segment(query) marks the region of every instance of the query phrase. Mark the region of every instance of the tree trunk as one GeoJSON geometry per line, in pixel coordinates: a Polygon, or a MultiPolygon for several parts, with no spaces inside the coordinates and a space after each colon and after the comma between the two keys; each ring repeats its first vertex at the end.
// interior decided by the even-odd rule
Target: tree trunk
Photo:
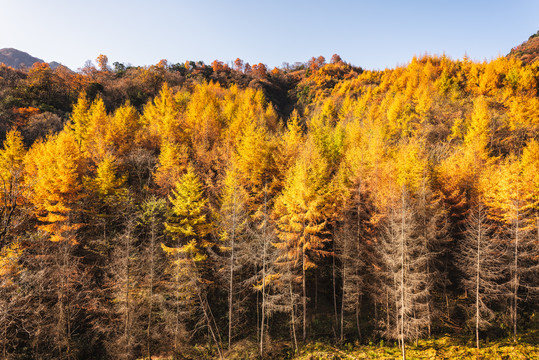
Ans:
{"type": "Polygon", "coordinates": [[[477,239],[477,243],[476,274],[476,305],[475,303],[476,311],[476,320],[475,324],[476,340],[476,348],[479,349],[479,321],[480,315],[479,311],[480,311],[479,305],[480,305],[479,301],[480,287],[480,262],[481,240],[481,223],[479,223],[479,229],[477,239]]]}
{"type": "MultiPolygon", "coordinates": [[[[333,241],[333,245],[332,266],[332,274],[333,296],[334,313],[335,319],[335,326],[333,327],[337,328],[339,322],[337,306],[336,282],[336,268],[335,259],[336,255],[335,246],[335,241],[333,241]]],[[[340,330],[341,338],[341,342],[342,340],[342,325],[341,328],[341,332],[340,330]]],[[[333,234],[333,239],[335,239],[335,237],[333,234]]],[[[335,333],[336,335],[336,330],[335,333]]]]}
{"type": "MultiPolygon", "coordinates": [[[[176,292],[176,317],[175,321],[174,342],[174,353],[176,357],[179,352],[179,335],[180,313],[180,300],[181,296],[178,284],[180,280],[180,253],[176,253],[176,277],[175,281],[177,289],[176,292]]],[[[181,246],[179,238],[178,239],[177,249],[181,246]]]]}
{"type": "Polygon", "coordinates": [[[129,230],[125,237],[125,248],[124,261],[125,277],[126,275],[125,282],[125,315],[124,334],[126,343],[125,344],[125,355],[127,360],[129,359],[130,341],[129,317],[130,313],[129,291],[130,283],[130,266],[129,262],[130,250],[130,235],[129,230]]]}
{"type": "Polygon", "coordinates": [[[220,343],[218,340],[213,328],[212,321],[212,320],[209,313],[208,312],[207,304],[205,300],[204,300],[200,291],[200,289],[197,289],[197,292],[198,296],[203,312],[204,317],[205,317],[210,334],[216,345],[217,349],[220,359],[223,359],[222,351],[221,350],[220,343]]]}
{"type": "MultiPolygon", "coordinates": [[[[298,347],[297,342],[296,332],[295,323],[295,308],[293,296],[292,278],[290,278],[289,281],[290,298],[290,302],[291,308],[290,307],[291,314],[291,318],[292,332],[294,344],[294,348],[297,352],[298,347]]],[[[289,275],[292,276],[290,267],[290,263],[289,266],[289,275]]]]}
{"type": "Polygon", "coordinates": [[[231,346],[232,333],[233,299],[233,288],[234,282],[233,284],[234,270],[234,256],[235,238],[234,240],[235,234],[235,213],[233,216],[233,222],[231,243],[230,266],[229,281],[229,285],[228,318],[228,350],[231,346]]]}
{"type": "MultiPolygon", "coordinates": [[[[265,314],[266,298],[265,288],[266,282],[266,271],[267,241],[266,234],[267,227],[266,218],[264,216],[263,235],[263,246],[262,269],[262,301],[261,312],[260,339],[260,356],[263,357],[264,351],[263,349],[264,341],[265,314]]],[[[264,215],[266,216],[267,212],[267,188],[265,188],[264,199],[264,215]]]]}
{"type": "Polygon", "coordinates": [[[302,296],[303,318],[303,335],[302,333],[303,343],[307,342],[306,341],[306,324],[307,318],[306,309],[307,311],[306,304],[307,306],[306,297],[306,282],[305,259],[306,256],[305,251],[305,246],[302,246],[302,292],[303,296],[302,296]]]}
{"type": "Polygon", "coordinates": [[[318,309],[318,269],[315,269],[314,271],[315,289],[314,306],[315,313],[318,309]]]}
{"type": "MultiPolygon", "coordinates": [[[[361,206],[362,186],[362,180],[360,179],[358,186],[358,191],[357,214],[357,231],[356,248],[357,252],[356,256],[359,257],[361,256],[361,240],[362,236],[361,221],[361,216],[362,210],[361,206]]],[[[360,316],[361,298],[360,294],[358,302],[356,305],[356,323],[358,334],[358,340],[361,341],[360,316]]],[[[355,270],[359,279],[359,274],[360,270],[358,266],[355,270]]],[[[375,304],[375,317],[377,320],[376,307],[376,301],[375,304]]]]}
{"type": "Polygon", "coordinates": [[[517,202],[516,220],[515,229],[515,239],[514,262],[513,287],[513,335],[516,340],[517,334],[518,298],[519,278],[518,270],[519,271],[518,267],[519,247],[519,230],[520,232],[519,225],[519,203],[517,202]]]}
{"type": "MultiPolygon", "coordinates": [[[[341,303],[340,322],[340,339],[342,343],[344,340],[344,309],[345,305],[346,285],[346,268],[345,261],[343,261],[342,280],[342,299],[341,303]]],[[[336,301],[335,303],[335,309],[336,307],[336,301]]]]}
{"type": "Polygon", "coordinates": [[[155,269],[154,268],[155,256],[154,252],[156,231],[155,226],[155,220],[152,218],[150,234],[150,272],[149,295],[148,315],[147,330],[147,355],[149,360],[151,360],[152,356],[151,351],[151,339],[152,337],[151,328],[153,309],[153,301],[154,273],[155,269]]]}
{"type": "Polygon", "coordinates": [[[401,332],[402,358],[403,360],[406,358],[405,339],[404,333],[405,307],[405,293],[404,289],[405,285],[405,218],[404,214],[405,208],[405,194],[403,189],[402,196],[402,204],[401,229],[401,276],[400,280],[401,296],[401,332]]]}

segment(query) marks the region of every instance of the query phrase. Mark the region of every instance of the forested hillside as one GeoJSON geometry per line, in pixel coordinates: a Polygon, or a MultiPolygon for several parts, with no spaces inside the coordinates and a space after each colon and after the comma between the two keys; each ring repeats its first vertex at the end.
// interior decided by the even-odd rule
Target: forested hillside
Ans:
{"type": "Polygon", "coordinates": [[[512,56],[482,63],[431,56],[413,58],[408,65],[382,71],[368,71],[352,66],[335,54],[328,64],[323,57],[270,70],[264,65],[204,63],[169,64],[165,61],[150,67],[109,66],[107,57],[100,55],[97,68],[89,65],[77,72],[36,63],[28,72],[0,66],[0,121],[4,142],[0,154],[0,294],[0,351],[5,359],[107,359],[227,357],[243,348],[268,359],[301,349],[305,343],[322,338],[335,343],[398,342],[403,356],[409,343],[446,334],[465,336],[479,348],[486,340],[520,336],[538,329],[539,268],[539,63],[525,64],[512,56]]]}

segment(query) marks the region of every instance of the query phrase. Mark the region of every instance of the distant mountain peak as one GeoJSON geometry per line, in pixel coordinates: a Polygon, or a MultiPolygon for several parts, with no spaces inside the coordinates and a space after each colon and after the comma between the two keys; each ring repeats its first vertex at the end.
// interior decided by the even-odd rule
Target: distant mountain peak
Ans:
{"type": "MultiPolygon", "coordinates": [[[[11,48],[4,48],[0,50],[0,63],[3,63],[8,66],[15,68],[19,68],[23,67],[30,68],[34,63],[39,62],[45,62],[44,60],[33,56],[23,51],[17,49],[11,48]]],[[[50,67],[54,69],[62,64],[54,61],[49,63],[50,67]]]]}
{"type": "Polygon", "coordinates": [[[0,63],[3,63],[14,68],[19,68],[23,66],[26,67],[31,67],[34,63],[39,62],[45,62],[42,59],[34,57],[27,53],[13,48],[5,48],[0,50],[0,63]]]}

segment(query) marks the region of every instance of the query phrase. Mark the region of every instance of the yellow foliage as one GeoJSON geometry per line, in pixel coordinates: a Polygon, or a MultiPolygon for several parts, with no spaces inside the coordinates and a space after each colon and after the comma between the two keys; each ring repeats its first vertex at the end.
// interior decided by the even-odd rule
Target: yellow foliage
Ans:
{"type": "Polygon", "coordinates": [[[487,156],[488,146],[490,142],[491,132],[491,122],[487,100],[483,97],[479,97],[474,100],[474,105],[470,123],[468,130],[464,138],[464,144],[475,152],[479,156],[483,158],[487,156]]]}
{"type": "Polygon", "coordinates": [[[23,182],[24,158],[26,152],[20,132],[14,129],[6,132],[6,139],[3,144],[3,148],[0,152],[0,179],[3,191],[0,191],[0,199],[5,207],[10,207],[21,203],[23,193],[19,190],[23,182]]]}
{"type": "Polygon", "coordinates": [[[22,256],[23,250],[19,242],[14,242],[1,249],[0,253],[0,278],[3,278],[7,276],[16,274],[20,270],[19,259],[22,256]]]}
{"type": "Polygon", "coordinates": [[[387,138],[397,138],[409,135],[413,129],[411,124],[412,116],[410,106],[406,97],[406,96],[401,93],[397,93],[394,97],[387,98],[387,117],[388,121],[387,126],[387,138]]]}
{"type": "Polygon", "coordinates": [[[85,92],[82,92],[79,96],[77,103],[73,106],[73,110],[71,116],[71,123],[70,125],[74,133],[74,135],[80,146],[86,141],[87,135],[87,128],[89,123],[89,119],[90,105],[85,92]]]}
{"type": "Polygon", "coordinates": [[[108,151],[108,146],[107,146],[105,133],[109,123],[109,118],[103,100],[99,97],[92,102],[88,114],[88,121],[86,129],[86,138],[81,144],[81,149],[88,154],[90,158],[97,162],[102,159],[108,151]]]}
{"type": "Polygon", "coordinates": [[[172,89],[165,82],[158,96],[154,100],[146,105],[143,110],[143,122],[151,140],[155,141],[159,144],[165,141],[172,142],[178,141],[182,139],[178,105],[173,95],[172,89]]]}
{"type": "Polygon", "coordinates": [[[117,171],[116,160],[111,154],[106,154],[97,166],[95,178],[87,180],[90,186],[100,197],[105,198],[119,195],[126,190],[122,188],[126,180],[126,176],[117,176],[117,171]]]}
{"type": "Polygon", "coordinates": [[[287,123],[287,128],[281,138],[277,149],[278,153],[274,157],[276,163],[280,173],[283,177],[285,175],[292,165],[293,161],[299,156],[304,140],[303,129],[300,123],[299,115],[297,111],[293,111],[287,123]]]}
{"type": "Polygon", "coordinates": [[[212,245],[207,236],[210,231],[210,224],[206,217],[207,211],[206,207],[208,200],[204,197],[201,184],[192,166],[189,166],[186,173],[176,182],[175,188],[169,198],[171,205],[170,211],[165,224],[166,230],[178,244],[176,251],[188,254],[193,260],[205,258],[204,249],[212,245]]]}
{"type": "Polygon", "coordinates": [[[52,241],[62,241],[67,240],[75,243],[74,232],[81,226],[73,220],[78,203],[83,196],[82,187],[82,178],[85,166],[85,162],[80,148],[72,131],[64,130],[57,135],[48,137],[45,141],[35,143],[28,152],[25,159],[26,180],[32,192],[30,199],[35,208],[35,213],[38,219],[42,223],[39,227],[50,235],[52,241]]]}
{"type": "Polygon", "coordinates": [[[243,135],[239,141],[236,152],[232,160],[232,164],[238,173],[241,182],[251,195],[249,207],[252,210],[256,210],[256,206],[261,204],[264,194],[265,187],[272,181],[271,176],[273,172],[271,158],[271,153],[272,149],[265,128],[256,126],[256,124],[252,123],[247,126],[243,135]]]}
{"type": "Polygon", "coordinates": [[[324,158],[318,153],[311,143],[304,151],[288,174],[282,195],[276,201],[275,212],[280,242],[273,243],[277,247],[284,250],[284,257],[282,261],[291,261],[296,265],[301,261],[305,270],[315,266],[312,258],[306,254],[306,250],[310,250],[313,254],[322,255],[323,242],[328,241],[320,236],[323,232],[331,209],[329,198],[330,192],[327,169],[328,165],[324,158]]]}
{"type": "Polygon", "coordinates": [[[430,109],[432,104],[432,100],[431,96],[430,91],[427,85],[424,84],[417,89],[414,97],[416,102],[415,110],[420,117],[424,117],[428,113],[430,109]]]}
{"type": "Polygon", "coordinates": [[[155,172],[155,181],[156,183],[164,194],[168,194],[176,182],[184,172],[187,166],[188,160],[188,149],[184,146],[166,141],[165,140],[161,146],[161,151],[158,158],[158,166],[155,172]]]}
{"type": "Polygon", "coordinates": [[[139,113],[129,102],[118,108],[110,118],[108,123],[105,127],[103,136],[106,150],[119,157],[127,155],[135,146],[140,141],[139,136],[139,132],[142,126],[139,113]]]}
{"type": "Polygon", "coordinates": [[[418,190],[427,172],[428,165],[428,161],[423,153],[424,146],[417,142],[409,142],[411,143],[404,144],[399,147],[394,155],[394,159],[396,168],[396,182],[399,187],[404,187],[410,191],[414,192],[418,190]]]}
{"type": "Polygon", "coordinates": [[[536,97],[513,97],[508,101],[509,109],[509,128],[512,132],[518,129],[529,129],[536,132],[539,127],[539,99],[536,97]]]}

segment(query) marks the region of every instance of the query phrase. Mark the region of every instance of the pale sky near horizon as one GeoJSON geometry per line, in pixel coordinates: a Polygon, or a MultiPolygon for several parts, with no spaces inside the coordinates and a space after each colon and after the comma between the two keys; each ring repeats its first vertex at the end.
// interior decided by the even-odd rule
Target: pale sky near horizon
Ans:
{"type": "Polygon", "coordinates": [[[48,62],[57,61],[75,70],[82,67],[87,60],[94,60],[100,54],[108,55],[110,64],[116,61],[134,65],[152,65],[165,58],[171,63],[201,60],[208,64],[217,59],[228,62],[238,57],[251,64],[261,62],[273,67],[284,63],[304,62],[322,54],[328,61],[335,52],[346,61],[366,69],[382,69],[408,63],[414,55],[433,54],[445,54],[456,60],[466,55],[473,60],[489,60],[508,53],[511,48],[523,42],[539,30],[539,0],[499,1],[495,0],[349,1],[342,0],[324,1],[312,0],[236,1],[132,0],[95,0],[90,2],[73,0],[0,0],[0,48],[16,48],[48,62]]]}

